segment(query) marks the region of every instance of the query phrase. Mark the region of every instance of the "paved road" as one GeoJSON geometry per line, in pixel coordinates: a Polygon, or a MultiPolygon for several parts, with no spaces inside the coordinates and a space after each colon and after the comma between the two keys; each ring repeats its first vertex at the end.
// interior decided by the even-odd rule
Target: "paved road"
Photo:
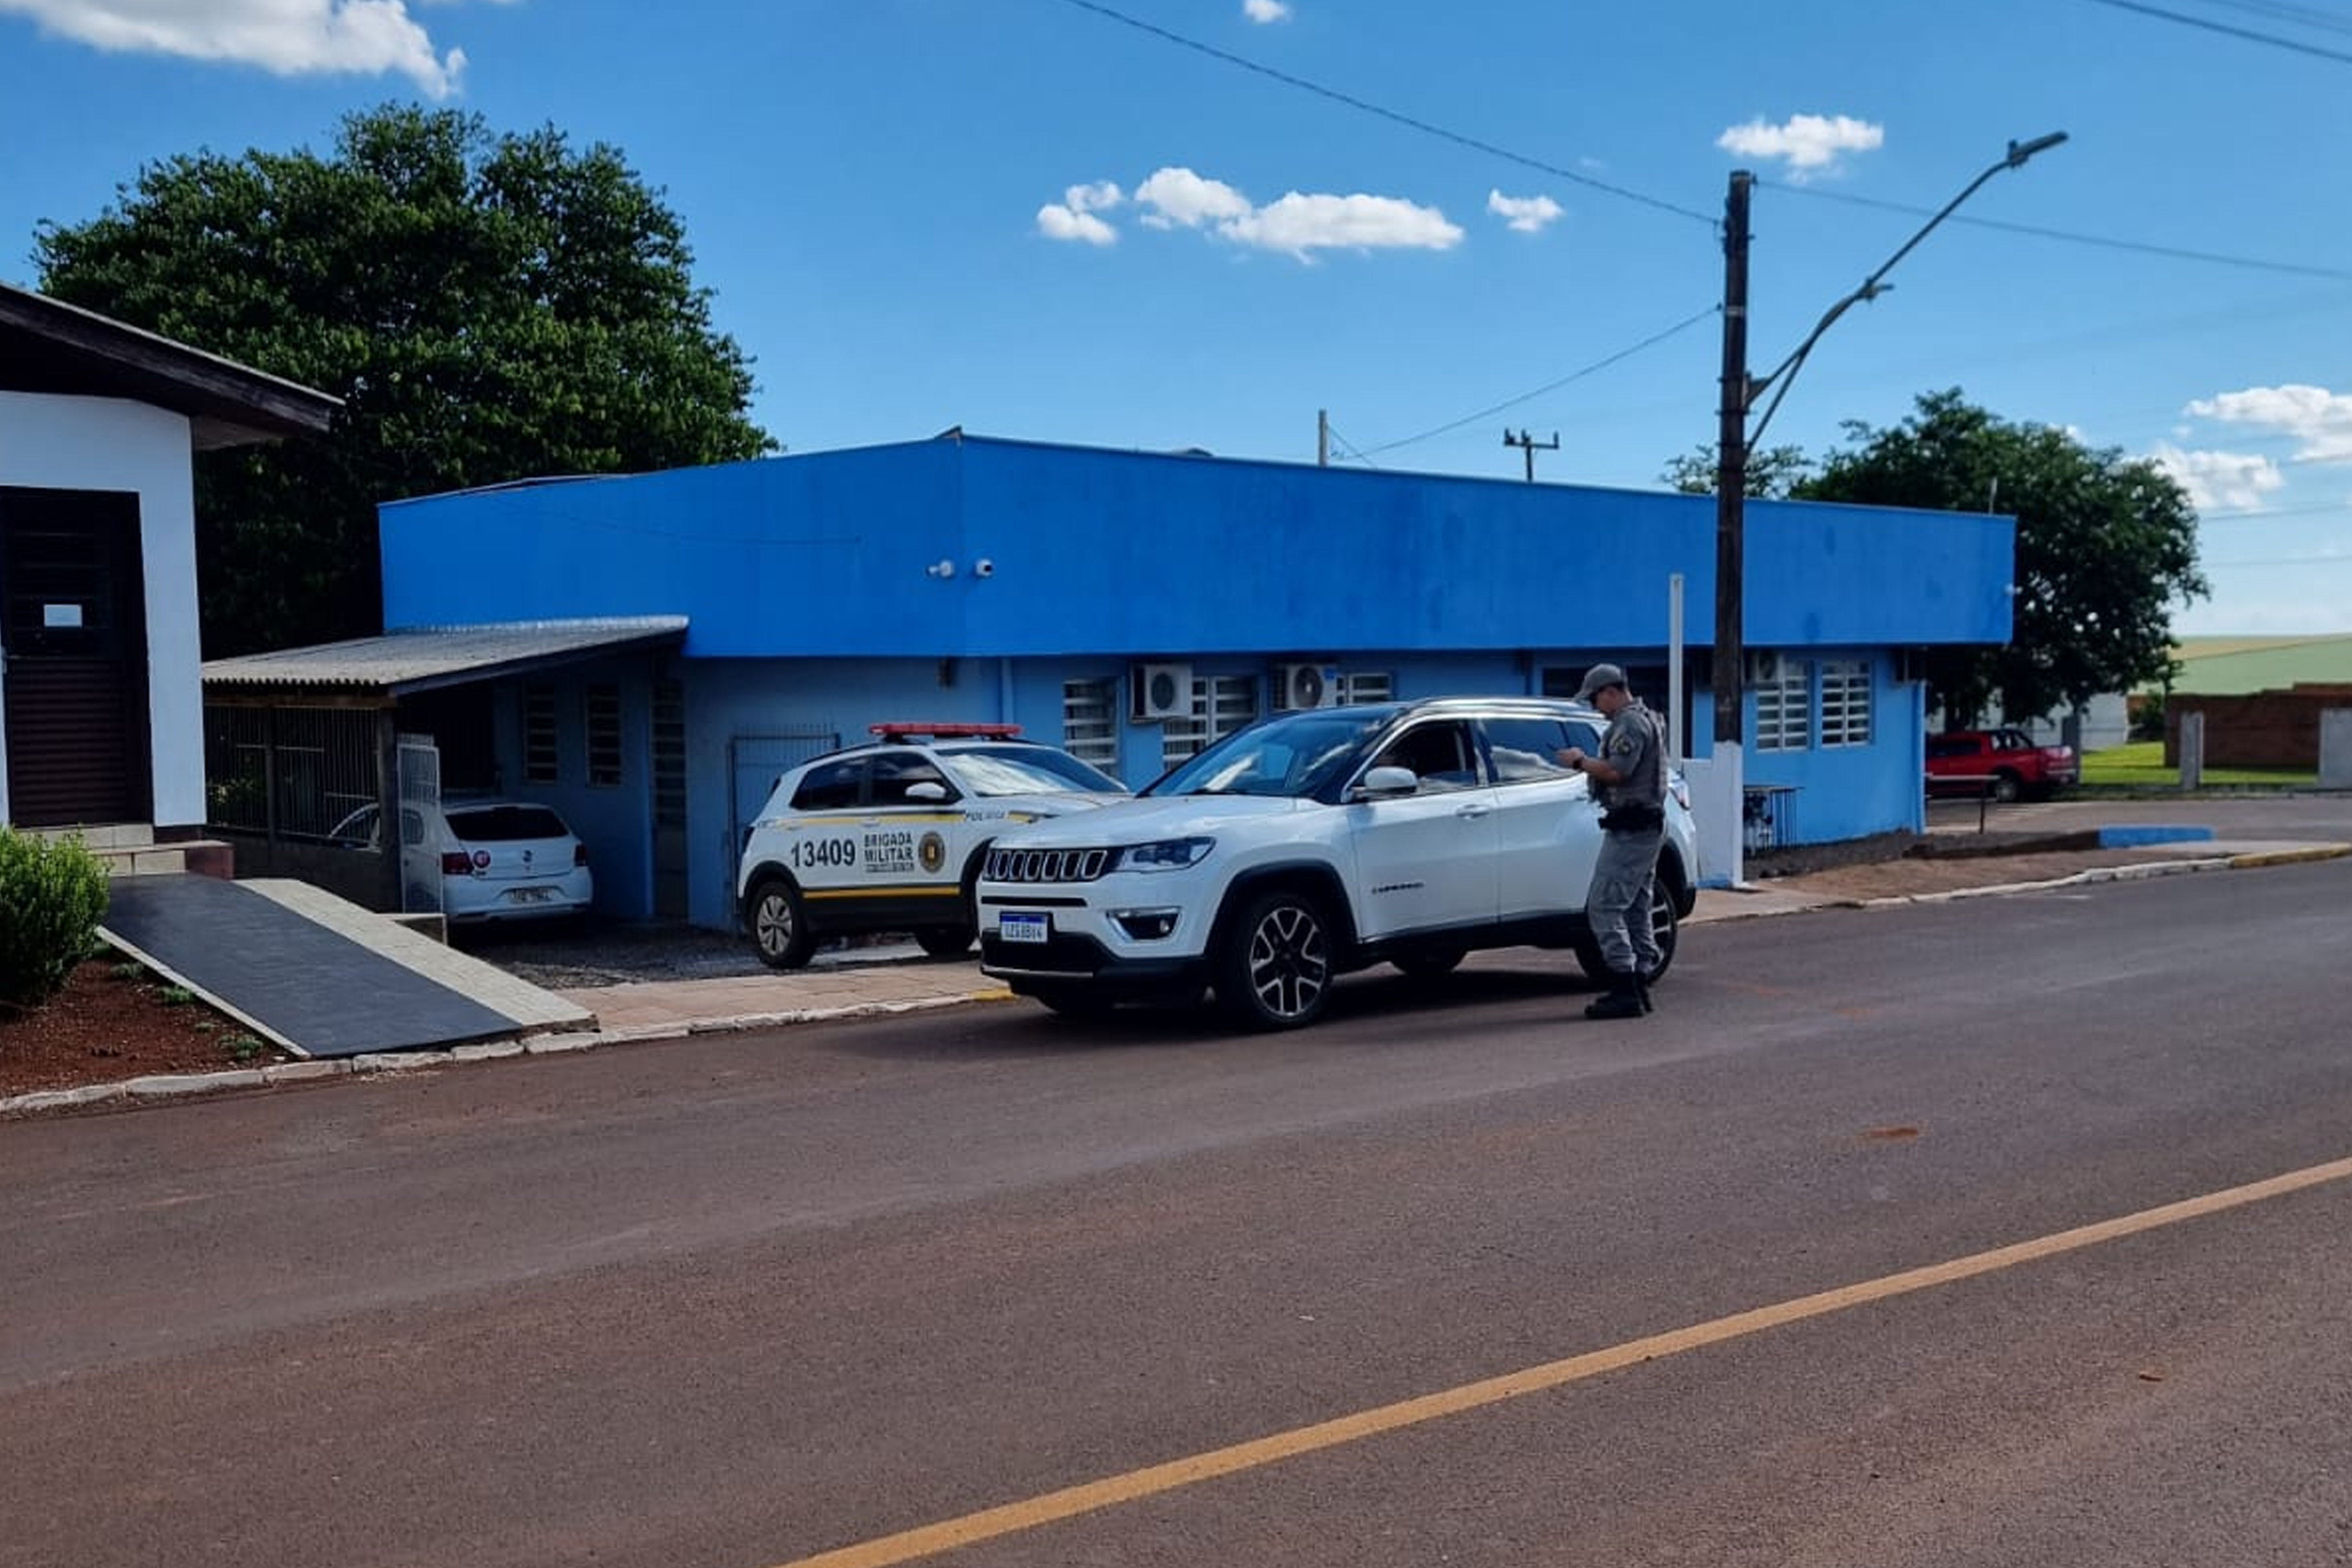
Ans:
{"type": "MultiPolygon", "coordinates": [[[[1986,827],[1995,831],[2065,832],[2110,825],[2189,824],[2209,826],[2223,840],[2352,840],[2352,794],[2311,792],[2299,794],[2263,791],[2236,795],[2202,795],[2188,799],[2088,797],[1987,805],[1982,812],[1986,827]]],[[[1929,826],[1932,831],[1974,831],[1979,825],[1979,802],[1938,799],[1928,802],[1929,826]]]]}
{"type": "Polygon", "coordinates": [[[1481,958],[1446,988],[1360,978],[1324,1028],[1280,1040],[1231,1040],[1175,1018],[1088,1033],[1014,1006],[761,1037],[717,1038],[0,1128],[0,1535],[9,1564],[635,1564],[761,1568],[950,1521],[947,1533],[832,1561],[1037,1563],[2332,1564],[2352,1554],[2352,1080],[2340,1009],[2352,860],[1966,903],[1725,923],[1696,930],[1653,1020],[1587,1026],[1569,964],[1527,953],[1481,958]],[[1213,1479],[1150,1471],[1200,1455],[1213,1479]],[[2242,1190],[2296,1172],[2295,1191],[2242,1190]]]}

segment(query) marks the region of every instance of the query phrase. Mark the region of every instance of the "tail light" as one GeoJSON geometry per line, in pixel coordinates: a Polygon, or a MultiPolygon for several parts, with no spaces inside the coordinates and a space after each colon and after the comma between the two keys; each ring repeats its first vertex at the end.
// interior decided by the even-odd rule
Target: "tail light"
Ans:
{"type": "Polygon", "coordinates": [[[584,843],[575,843],[573,860],[574,868],[586,868],[589,863],[587,848],[584,843]]]}
{"type": "Polygon", "coordinates": [[[444,852],[440,858],[442,875],[446,876],[465,876],[470,874],[472,868],[471,855],[464,851],[444,852]]]}

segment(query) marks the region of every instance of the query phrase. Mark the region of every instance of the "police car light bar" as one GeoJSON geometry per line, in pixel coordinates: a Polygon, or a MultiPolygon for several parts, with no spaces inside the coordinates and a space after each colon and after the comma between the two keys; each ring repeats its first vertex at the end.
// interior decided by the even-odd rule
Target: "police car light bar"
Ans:
{"type": "Polygon", "coordinates": [[[898,741],[922,736],[937,739],[985,737],[990,738],[1011,738],[1020,736],[1022,727],[1015,723],[890,721],[869,725],[869,732],[881,739],[898,741]]]}

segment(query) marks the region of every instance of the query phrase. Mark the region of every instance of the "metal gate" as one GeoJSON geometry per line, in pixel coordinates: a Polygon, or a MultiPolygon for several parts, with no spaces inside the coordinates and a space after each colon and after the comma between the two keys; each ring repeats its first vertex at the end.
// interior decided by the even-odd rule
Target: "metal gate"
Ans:
{"type": "Polygon", "coordinates": [[[403,911],[415,913],[441,912],[443,906],[443,889],[438,834],[428,830],[428,824],[438,823],[441,798],[440,761],[437,744],[432,736],[401,735],[396,738],[401,900],[403,911]]]}
{"type": "Polygon", "coordinates": [[[839,748],[838,731],[813,726],[790,728],[775,733],[735,736],[730,740],[730,806],[719,884],[726,889],[731,925],[740,914],[734,909],[736,872],[752,825],[782,773],[803,763],[839,748]]]}

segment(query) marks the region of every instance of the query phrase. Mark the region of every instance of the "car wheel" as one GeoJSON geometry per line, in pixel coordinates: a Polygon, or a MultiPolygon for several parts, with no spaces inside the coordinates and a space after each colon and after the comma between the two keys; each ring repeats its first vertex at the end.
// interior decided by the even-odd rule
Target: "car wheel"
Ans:
{"type": "Polygon", "coordinates": [[[772,878],[756,886],[749,911],[752,939],[761,962],[773,968],[789,971],[806,964],[814,947],[814,933],[807,921],[800,891],[788,879],[772,878]]]}
{"type": "Polygon", "coordinates": [[[924,928],[914,931],[916,942],[927,955],[937,958],[951,958],[961,956],[969,951],[975,934],[970,926],[924,928]]]}
{"type": "Polygon", "coordinates": [[[1465,961],[1467,953],[1462,949],[1401,954],[1391,961],[1393,966],[1404,974],[1418,979],[1432,979],[1449,973],[1465,961]]]}
{"type": "Polygon", "coordinates": [[[1214,985],[1222,1009],[1234,1021],[1253,1030],[1276,1030],[1305,1026],[1323,1013],[1333,977],[1330,935],[1320,906],[1312,897],[1297,891],[1276,890],[1253,898],[1229,928],[1215,960],[1214,985]]]}
{"type": "MultiPolygon", "coordinates": [[[[1679,917],[1671,884],[1663,876],[1653,879],[1650,912],[1653,934],[1662,955],[1649,977],[1653,982],[1665,974],[1672,963],[1678,942],[1679,917]]],[[[1578,940],[1574,949],[1580,968],[1589,980],[1605,986],[1612,976],[1597,940],[1588,935],[1578,940]]]]}
{"type": "Polygon", "coordinates": [[[1046,986],[1029,993],[1034,1000],[1059,1016],[1078,1019],[1097,1019],[1109,1016],[1117,1005],[1113,999],[1087,988],[1046,986]]]}
{"type": "Polygon", "coordinates": [[[2019,800],[2022,792],[2021,779],[2014,773],[2003,771],[1996,774],[1991,786],[1991,799],[2001,804],[2012,804],[2019,800]]]}

